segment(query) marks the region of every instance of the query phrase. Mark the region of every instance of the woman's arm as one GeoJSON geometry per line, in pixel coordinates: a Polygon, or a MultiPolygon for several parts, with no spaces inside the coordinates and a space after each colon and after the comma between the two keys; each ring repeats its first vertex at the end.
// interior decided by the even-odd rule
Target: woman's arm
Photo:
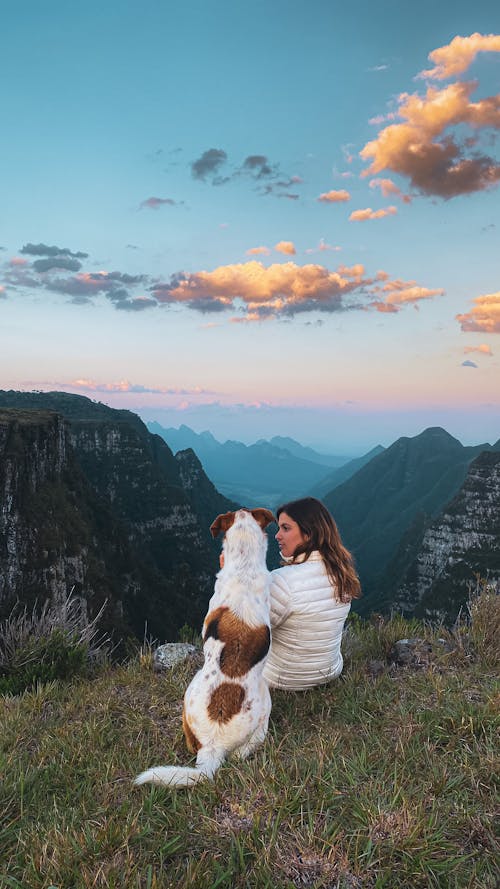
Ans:
{"type": "Polygon", "coordinates": [[[291,612],[291,598],[290,591],[287,584],[282,575],[276,572],[271,572],[270,601],[270,609],[271,629],[275,628],[279,626],[284,622],[291,612]]]}

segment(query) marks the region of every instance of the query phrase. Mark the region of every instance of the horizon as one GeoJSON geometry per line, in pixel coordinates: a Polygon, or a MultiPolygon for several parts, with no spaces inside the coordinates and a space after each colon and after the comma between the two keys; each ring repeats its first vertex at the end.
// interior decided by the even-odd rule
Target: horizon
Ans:
{"type": "Polygon", "coordinates": [[[422,2],[415,8],[389,0],[374,18],[368,0],[340,9],[326,0],[278,0],[272,5],[256,0],[251,11],[225,0],[194,0],[183,8],[148,0],[75,7],[56,0],[48,10],[30,0],[21,9],[10,5],[3,15],[4,43],[0,93],[10,136],[2,145],[4,160],[3,219],[0,223],[0,388],[75,392],[170,426],[185,425],[246,443],[283,434],[323,452],[354,456],[439,425],[464,444],[496,442],[500,434],[500,295],[498,279],[498,195],[500,160],[495,136],[500,128],[498,9],[494,0],[422,2]]]}

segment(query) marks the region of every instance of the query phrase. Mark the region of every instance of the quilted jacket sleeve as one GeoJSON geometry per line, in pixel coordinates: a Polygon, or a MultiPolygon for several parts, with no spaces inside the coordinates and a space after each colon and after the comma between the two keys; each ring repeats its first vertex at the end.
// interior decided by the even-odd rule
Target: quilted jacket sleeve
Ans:
{"type": "Polygon", "coordinates": [[[271,628],[277,627],[284,622],[290,613],[291,609],[291,596],[289,588],[279,569],[271,573],[270,600],[270,610],[271,628]]]}

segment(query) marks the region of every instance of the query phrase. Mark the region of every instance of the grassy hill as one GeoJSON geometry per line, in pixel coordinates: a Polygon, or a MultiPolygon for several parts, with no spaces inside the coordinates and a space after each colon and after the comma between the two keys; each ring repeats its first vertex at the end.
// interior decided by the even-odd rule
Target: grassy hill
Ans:
{"type": "Polygon", "coordinates": [[[0,887],[7,889],[108,889],[162,889],[166,887],[285,889],[304,886],[343,889],[458,887],[492,889],[496,884],[498,852],[493,832],[495,740],[498,725],[497,654],[494,644],[500,621],[499,599],[484,593],[473,607],[474,621],[448,635],[444,646],[431,629],[398,619],[367,622],[353,616],[345,640],[345,669],[341,678],[325,687],[301,693],[274,692],[269,735],[263,748],[248,763],[227,762],[214,781],[188,791],[132,787],[131,779],[142,768],[161,763],[188,763],[180,722],[182,693],[197,667],[197,657],[164,676],[153,674],[147,655],[117,667],[106,667],[93,679],[49,683],[18,696],[0,697],[2,786],[0,792],[0,887]],[[417,634],[429,640],[432,653],[415,668],[390,666],[387,658],[395,640],[417,634]]]}

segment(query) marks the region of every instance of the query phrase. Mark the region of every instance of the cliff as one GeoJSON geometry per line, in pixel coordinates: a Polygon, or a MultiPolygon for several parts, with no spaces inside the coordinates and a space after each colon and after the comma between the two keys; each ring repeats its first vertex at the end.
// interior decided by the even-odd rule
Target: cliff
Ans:
{"type": "Polygon", "coordinates": [[[477,574],[498,589],[500,582],[500,452],[482,452],[470,466],[465,480],[458,493],[430,526],[422,529],[418,550],[411,561],[399,586],[393,604],[405,612],[419,617],[453,619],[467,599],[469,586],[477,574]]]}
{"type": "Polygon", "coordinates": [[[217,513],[231,508],[231,504],[213,488],[200,467],[185,466],[182,475],[179,463],[163,440],[149,433],[139,417],[127,411],[116,411],[81,397],[55,393],[0,393],[0,507],[0,560],[1,564],[0,603],[3,613],[16,598],[26,602],[49,595],[57,599],[73,588],[87,599],[91,610],[108,597],[108,623],[142,636],[146,621],[149,633],[160,638],[174,638],[184,622],[197,628],[202,621],[218,564],[218,547],[210,536],[209,525],[217,513]],[[206,491],[202,506],[192,492],[205,483],[206,491]]]}

